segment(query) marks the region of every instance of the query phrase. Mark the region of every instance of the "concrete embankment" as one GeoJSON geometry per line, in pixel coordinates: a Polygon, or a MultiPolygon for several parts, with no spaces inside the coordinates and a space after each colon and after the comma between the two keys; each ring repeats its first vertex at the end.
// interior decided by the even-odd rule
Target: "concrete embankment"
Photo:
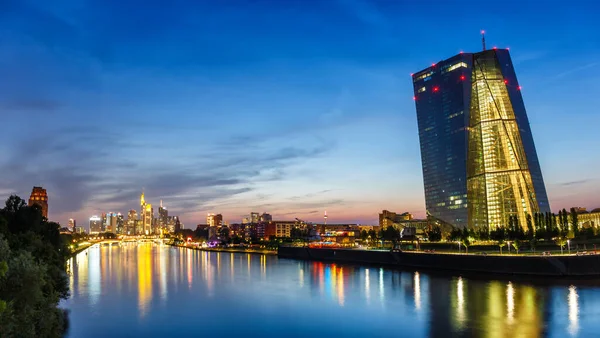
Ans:
{"type": "Polygon", "coordinates": [[[277,254],[281,258],[301,259],[323,261],[351,263],[383,265],[432,270],[440,270],[477,273],[570,277],[600,276],[600,255],[591,255],[577,256],[573,255],[555,256],[519,256],[447,254],[415,252],[398,252],[343,249],[330,249],[298,247],[280,247],[277,254]]]}

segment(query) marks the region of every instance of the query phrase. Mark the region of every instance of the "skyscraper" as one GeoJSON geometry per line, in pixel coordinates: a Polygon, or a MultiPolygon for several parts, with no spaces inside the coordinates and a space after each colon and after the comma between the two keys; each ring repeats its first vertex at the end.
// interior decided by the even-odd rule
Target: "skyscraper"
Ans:
{"type": "Polygon", "coordinates": [[[76,227],[76,220],[72,218],[69,219],[68,227],[70,231],[74,232],[74,231],[76,227]]]}
{"type": "Polygon", "coordinates": [[[140,199],[141,208],[140,215],[142,224],[142,228],[143,234],[148,235],[153,232],[152,226],[153,222],[153,210],[151,204],[145,202],[144,192],[142,192],[140,199]]]}
{"type": "Polygon", "coordinates": [[[520,89],[508,50],[504,49],[493,49],[475,53],[462,53],[413,74],[414,96],[416,104],[427,210],[428,214],[440,220],[459,227],[493,229],[498,226],[508,226],[509,217],[517,217],[521,226],[526,226],[526,214],[550,211],[544,183],[520,89]]]}
{"type": "Polygon", "coordinates": [[[48,197],[47,192],[44,188],[40,187],[36,187],[34,186],[28,202],[29,207],[30,206],[37,205],[41,208],[42,212],[42,214],[46,219],[48,216],[48,197]]]}
{"type": "Polygon", "coordinates": [[[168,222],[168,210],[167,208],[163,206],[162,200],[161,199],[158,213],[158,224],[160,228],[163,228],[167,226],[168,222]]]}
{"type": "Polygon", "coordinates": [[[101,218],[97,216],[92,216],[89,220],[89,233],[92,234],[97,234],[103,231],[102,226],[103,228],[103,223],[101,218]]]}
{"type": "Polygon", "coordinates": [[[209,213],[207,216],[207,221],[206,221],[209,226],[222,226],[223,218],[221,214],[219,214],[209,213]]]}
{"type": "Polygon", "coordinates": [[[137,217],[137,213],[134,209],[130,209],[128,213],[127,222],[127,228],[125,233],[129,235],[132,235],[137,234],[136,225],[137,217]]]}

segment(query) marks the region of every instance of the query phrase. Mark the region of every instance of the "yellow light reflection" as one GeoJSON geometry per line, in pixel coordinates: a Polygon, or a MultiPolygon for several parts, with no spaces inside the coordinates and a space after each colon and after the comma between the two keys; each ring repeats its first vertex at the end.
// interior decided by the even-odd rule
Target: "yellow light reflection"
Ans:
{"type": "Polygon", "coordinates": [[[187,250],[187,270],[188,284],[188,288],[191,289],[193,277],[192,274],[192,250],[187,250]]]}
{"type": "Polygon", "coordinates": [[[140,318],[144,317],[148,309],[148,307],[152,297],[152,264],[151,260],[152,254],[151,249],[145,245],[140,245],[138,248],[137,262],[138,270],[138,305],[140,318]]]}
{"type": "Polygon", "coordinates": [[[568,302],[568,306],[569,312],[568,316],[569,320],[569,325],[568,329],[569,333],[573,336],[577,335],[579,328],[578,320],[579,312],[578,296],[576,287],[572,285],[569,287],[568,302]]]}
{"type": "Polygon", "coordinates": [[[515,306],[514,301],[514,296],[515,292],[513,286],[511,282],[509,282],[507,286],[506,294],[507,300],[507,319],[509,324],[513,322],[514,320],[514,310],[515,306]]]}
{"type": "Polygon", "coordinates": [[[384,287],[383,272],[383,268],[380,268],[379,273],[379,297],[382,304],[383,306],[384,302],[384,287]]]}
{"type": "Polygon", "coordinates": [[[466,318],[465,311],[464,285],[464,283],[462,277],[458,277],[457,284],[457,315],[458,327],[462,327],[464,323],[466,318]]]}
{"type": "Polygon", "coordinates": [[[420,275],[417,271],[414,274],[414,293],[415,309],[420,311],[421,307],[421,296],[420,279],[420,275]]]}
{"type": "Polygon", "coordinates": [[[235,266],[234,260],[234,256],[231,252],[230,254],[230,275],[232,280],[233,280],[234,274],[234,264],[235,266]]]}
{"type": "Polygon", "coordinates": [[[301,288],[304,286],[304,270],[305,269],[301,268],[299,270],[299,284],[301,288]]]}
{"type": "Polygon", "coordinates": [[[344,284],[343,273],[343,269],[344,268],[340,267],[337,279],[337,292],[338,302],[340,306],[344,306],[344,284]]]}

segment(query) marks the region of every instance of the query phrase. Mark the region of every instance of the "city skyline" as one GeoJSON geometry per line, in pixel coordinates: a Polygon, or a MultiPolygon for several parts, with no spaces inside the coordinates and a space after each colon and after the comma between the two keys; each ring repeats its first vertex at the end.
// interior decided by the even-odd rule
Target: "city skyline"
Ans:
{"type": "Polygon", "coordinates": [[[592,11],[574,6],[565,9],[528,2],[464,20],[473,9],[440,2],[436,13],[427,10],[431,5],[352,0],[298,4],[289,7],[269,1],[231,6],[213,4],[173,5],[168,11],[151,5],[133,9],[106,3],[64,4],[57,6],[10,1],[0,4],[0,68],[6,76],[0,87],[0,106],[9,129],[0,135],[1,197],[15,193],[26,199],[33,185],[47,188],[50,201],[49,218],[67,224],[69,218],[83,220],[110,209],[124,213],[139,204],[140,187],[146,187],[147,199],[156,205],[160,199],[186,224],[203,223],[207,213],[221,213],[226,221],[236,220],[253,211],[270,213],[277,219],[321,220],[325,209],[331,222],[376,224],[378,213],[384,209],[424,216],[425,209],[417,127],[410,72],[462,51],[480,50],[479,29],[487,30],[488,47],[510,48],[523,93],[552,210],[577,206],[596,208],[600,201],[594,193],[600,187],[599,158],[593,153],[600,98],[590,94],[600,76],[597,60],[600,50],[581,33],[581,25],[595,23],[592,11]],[[562,26],[555,26],[552,20],[561,20],[562,26]],[[449,17],[456,26],[448,27],[449,17]]]}

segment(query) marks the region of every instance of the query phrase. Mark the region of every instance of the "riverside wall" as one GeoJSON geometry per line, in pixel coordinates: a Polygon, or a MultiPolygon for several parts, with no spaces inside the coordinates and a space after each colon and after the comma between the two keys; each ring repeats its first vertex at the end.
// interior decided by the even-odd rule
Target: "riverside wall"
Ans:
{"type": "Polygon", "coordinates": [[[419,269],[452,271],[474,273],[524,275],[568,277],[600,276],[600,255],[590,255],[538,256],[484,255],[447,254],[416,252],[401,252],[341,249],[294,247],[282,247],[278,248],[278,257],[283,258],[365,264],[386,265],[419,269]]]}

